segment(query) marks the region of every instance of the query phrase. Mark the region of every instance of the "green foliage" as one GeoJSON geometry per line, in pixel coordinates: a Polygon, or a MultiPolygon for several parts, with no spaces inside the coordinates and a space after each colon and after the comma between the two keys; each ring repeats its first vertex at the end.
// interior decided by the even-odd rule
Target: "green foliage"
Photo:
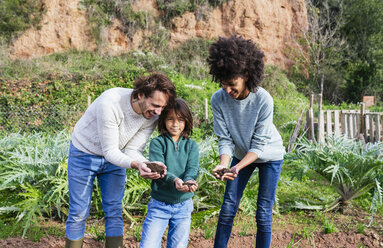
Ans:
{"type": "Polygon", "coordinates": [[[372,206],[378,206],[382,204],[382,199],[383,195],[380,184],[381,184],[383,157],[383,145],[379,143],[373,144],[369,143],[365,145],[360,141],[350,140],[344,137],[326,137],[326,141],[322,143],[312,143],[307,140],[301,141],[298,148],[293,153],[289,154],[285,158],[289,164],[297,165],[295,176],[300,179],[309,172],[314,172],[327,181],[338,193],[340,197],[327,207],[328,210],[338,207],[342,211],[349,201],[374,189],[375,189],[375,197],[372,201],[372,206]]]}
{"type": "Polygon", "coordinates": [[[366,226],[362,223],[358,223],[357,228],[357,232],[363,234],[365,234],[365,230],[366,226]]]}
{"type": "Polygon", "coordinates": [[[66,208],[68,203],[67,173],[66,162],[69,136],[61,132],[54,136],[38,133],[31,135],[25,135],[15,134],[2,136],[0,140],[1,146],[8,148],[1,153],[0,184],[0,191],[7,196],[10,200],[1,203],[1,206],[4,210],[17,211],[17,221],[23,221],[24,227],[23,235],[24,237],[29,227],[37,223],[37,216],[43,216],[43,213],[51,216],[58,212],[58,216],[64,218],[60,213],[68,214],[66,208]]]}
{"type": "Polygon", "coordinates": [[[273,122],[280,132],[285,145],[287,146],[288,140],[294,129],[298,119],[303,111],[308,110],[308,101],[303,94],[298,92],[295,85],[293,84],[281,70],[276,67],[272,66],[266,66],[265,71],[266,78],[262,81],[261,86],[267,90],[273,97],[274,101],[274,117],[273,122]]]}
{"type": "Polygon", "coordinates": [[[101,42],[101,27],[106,27],[110,26],[115,18],[121,21],[122,32],[130,38],[132,38],[137,30],[147,27],[154,18],[151,13],[149,13],[142,11],[134,11],[131,5],[131,1],[95,0],[82,0],[82,5],[86,8],[92,31],[93,36],[97,41],[101,42]]]}
{"type": "Polygon", "coordinates": [[[383,81],[383,50],[382,46],[383,38],[383,6],[381,0],[360,0],[362,1],[345,2],[345,24],[342,29],[342,33],[346,36],[350,46],[348,53],[349,58],[346,65],[347,71],[345,78],[347,81],[347,86],[346,93],[351,101],[356,102],[360,101],[362,95],[374,95],[380,102],[383,90],[381,82],[383,81]]]}
{"type": "Polygon", "coordinates": [[[157,3],[159,10],[163,12],[165,20],[168,22],[173,18],[177,16],[180,16],[186,12],[193,12],[197,9],[198,5],[198,0],[197,1],[193,0],[157,0],[157,3]]]}
{"type": "Polygon", "coordinates": [[[212,223],[206,223],[202,226],[203,234],[203,235],[206,240],[210,239],[214,236],[215,232],[216,226],[211,224],[212,223]]]}
{"type": "Polygon", "coordinates": [[[37,26],[41,20],[41,16],[44,10],[44,4],[42,0],[0,0],[0,44],[4,40],[7,44],[15,37],[27,29],[32,26],[37,26]]]}
{"type": "Polygon", "coordinates": [[[322,225],[322,229],[323,233],[328,234],[330,234],[338,231],[338,228],[337,230],[335,223],[334,225],[333,221],[326,219],[325,218],[322,225]]]}

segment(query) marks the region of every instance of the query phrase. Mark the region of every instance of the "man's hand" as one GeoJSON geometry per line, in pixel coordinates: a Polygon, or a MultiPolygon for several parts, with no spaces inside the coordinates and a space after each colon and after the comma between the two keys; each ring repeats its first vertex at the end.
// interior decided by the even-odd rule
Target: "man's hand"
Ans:
{"type": "Polygon", "coordinates": [[[136,169],[139,171],[141,177],[147,179],[158,179],[162,177],[166,174],[166,167],[163,163],[159,162],[155,162],[164,167],[165,171],[163,175],[158,174],[160,173],[153,172],[149,169],[145,163],[137,161],[133,161],[131,164],[131,168],[136,169]]]}
{"type": "Polygon", "coordinates": [[[176,189],[181,192],[189,192],[189,188],[186,184],[185,186],[184,183],[182,179],[178,178],[177,177],[174,181],[176,189]]]}

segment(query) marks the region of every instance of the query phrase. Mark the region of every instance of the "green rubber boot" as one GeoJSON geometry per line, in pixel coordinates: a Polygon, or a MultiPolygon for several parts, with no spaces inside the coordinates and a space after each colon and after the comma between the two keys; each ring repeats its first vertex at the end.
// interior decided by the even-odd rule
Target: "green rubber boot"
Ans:
{"type": "Polygon", "coordinates": [[[109,236],[111,237],[106,237],[105,242],[105,248],[123,248],[123,236],[109,236]]]}
{"type": "Polygon", "coordinates": [[[82,248],[83,243],[83,239],[85,238],[82,238],[78,240],[70,240],[70,239],[66,237],[65,242],[65,248],[82,248]]]}

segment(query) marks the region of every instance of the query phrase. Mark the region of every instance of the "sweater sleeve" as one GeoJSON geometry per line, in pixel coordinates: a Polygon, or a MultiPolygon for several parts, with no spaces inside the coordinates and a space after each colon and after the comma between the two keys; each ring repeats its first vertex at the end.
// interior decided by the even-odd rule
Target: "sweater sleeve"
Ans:
{"type": "MultiPolygon", "coordinates": [[[[161,142],[159,138],[154,138],[151,142],[149,146],[149,157],[150,161],[159,161],[165,164],[166,166],[164,154],[165,156],[165,144],[161,142]]],[[[158,182],[167,183],[174,185],[174,180],[177,178],[173,173],[167,172],[164,178],[155,180],[158,182]]]]}
{"type": "Polygon", "coordinates": [[[194,140],[191,140],[191,142],[189,154],[187,163],[183,180],[185,182],[189,180],[196,180],[198,176],[199,172],[199,155],[198,146],[194,140]]]}
{"type": "Polygon", "coordinates": [[[143,151],[148,140],[152,134],[155,128],[156,124],[156,122],[150,122],[148,125],[144,126],[131,138],[129,142],[125,148],[125,154],[133,160],[142,161],[140,162],[147,161],[147,159],[142,155],[142,151],[143,151]]]}
{"type": "Polygon", "coordinates": [[[216,99],[216,95],[213,95],[211,102],[214,120],[214,131],[217,137],[218,137],[219,149],[219,155],[225,154],[231,157],[233,153],[234,149],[234,143],[232,138],[226,125],[221,109],[216,102],[215,97],[216,99]]]}
{"type": "Polygon", "coordinates": [[[255,125],[255,128],[253,133],[250,147],[249,152],[252,152],[258,155],[259,158],[261,158],[264,151],[265,146],[267,145],[270,140],[272,136],[273,118],[273,100],[271,96],[267,95],[263,103],[259,113],[259,117],[255,125]]]}
{"type": "Polygon", "coordinates": [[[119,149],[119,131],[118,124],[119,122],[115,105],[108,103],[110,102],[101,101],[98,107],[96,117],[97,115],[97,128],[102,150],[103,155],[107,161],[118,166],[126,168],[130,168],[130,164],[132,160],[119,149]]]}

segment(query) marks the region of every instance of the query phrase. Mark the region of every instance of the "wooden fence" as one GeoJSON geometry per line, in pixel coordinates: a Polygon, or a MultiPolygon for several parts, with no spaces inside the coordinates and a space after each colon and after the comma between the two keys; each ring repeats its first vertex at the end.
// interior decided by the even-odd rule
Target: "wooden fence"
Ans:
{"type": "Polygon", "coordinates": [[[383,113],[371,112],[365,111],[365,104],[362,102],[360,110],[322,110],[321,96],[319,96],[319,108],[317,122],[315,122],[313,111],[313,95],[310,102],[310,108],[307,112],[306,119],[306,125],[308,129],[307,135],[309,139],[322,141],[325,135],[331,135],[346,136],[355,139],[359,139],[362,135],[366,142],[383,142],[383,113]]]}

